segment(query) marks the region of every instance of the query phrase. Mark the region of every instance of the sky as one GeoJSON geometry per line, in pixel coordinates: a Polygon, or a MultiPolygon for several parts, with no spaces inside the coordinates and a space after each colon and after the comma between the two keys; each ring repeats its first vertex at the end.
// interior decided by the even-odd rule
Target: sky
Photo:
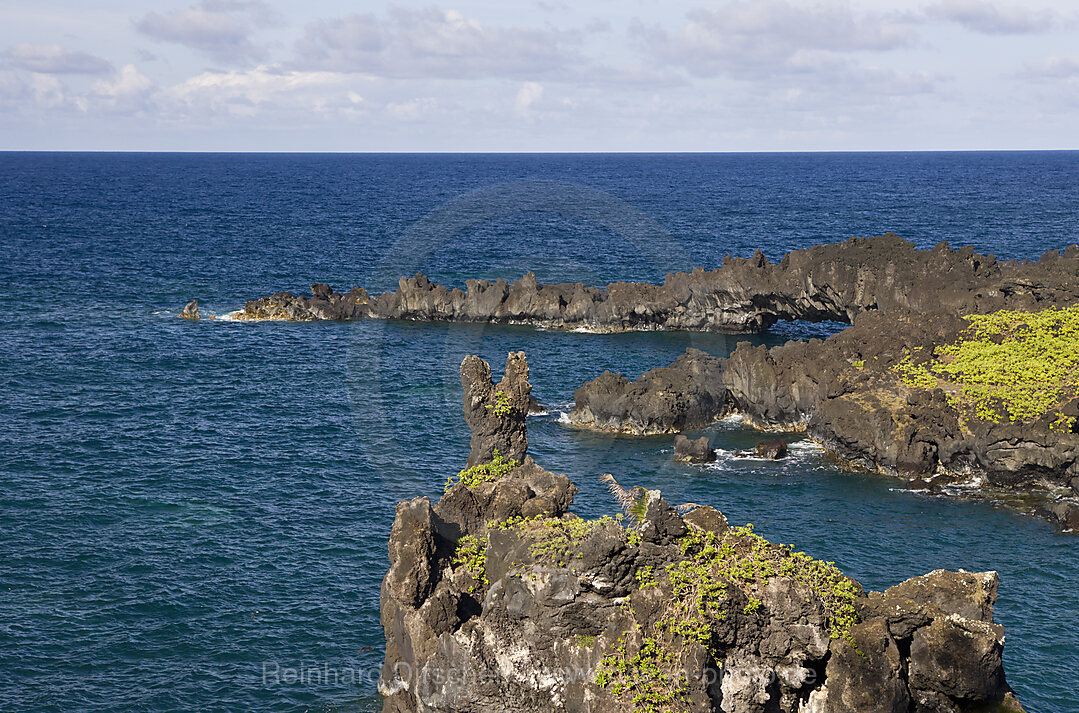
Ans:
{"type": "Polygon", "coordinates": [[[315,0],[287,4],[249,0],[150,1],[108,0],[0,0],[0,150],[325,151],[371,152],[390,151],[759,151],[1079,149],[1079,4],[1064,0],[1006,3],[953,0],[903,3],[886,0],[718,0],[645,0],[358,2],[315,0]]]}

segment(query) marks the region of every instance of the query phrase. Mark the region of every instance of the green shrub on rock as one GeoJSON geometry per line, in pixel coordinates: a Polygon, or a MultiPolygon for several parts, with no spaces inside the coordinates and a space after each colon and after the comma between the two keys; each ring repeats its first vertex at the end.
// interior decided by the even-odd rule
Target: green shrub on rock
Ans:
{"type": "Polygon", "coordinates": [[[463,470],[447,479],[443,491],[447,491],[459,482],[471,488],[483,483],[496,482],[521,464],[516,459],[504,459],[498,450],[494,450],[492,459],[489,463],[481,464],[463,470]]]}
{"type": "MultiPolygon", "coordinates": [[[[1030,313],[1007,310],[964,317],[971,325],[955,343],[936,347],[927,361],[916,363],[916,355],[910,352],[893,368],[906,385],[917,388],[943,388],[954,407],[984,421],[997,422],[1008,419],[1014,422],[1030,422],[1049,415],[1079,395],[1079,304],[1065,309],[1052,308],[1030,313]]],[[[1071,431],[1075,419],[1058,413],[1052,425],[1054,430],[1071,431]]]]}

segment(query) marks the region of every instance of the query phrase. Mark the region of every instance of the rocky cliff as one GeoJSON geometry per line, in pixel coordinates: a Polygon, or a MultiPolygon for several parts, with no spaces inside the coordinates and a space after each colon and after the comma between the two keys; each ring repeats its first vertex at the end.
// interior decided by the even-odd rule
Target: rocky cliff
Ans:
{"type": "Polygon", "coordinates": [[[1046,517],[1067,531],[1079,529],[1079,391],[1075,363],[1079,341],[1079,313],[1075,309],[993,313],[973,322],[953,315],[896,310],[859,314],[853,326],[823,341],[791,342],[771,349],[742,342],[727,360],[692,350],[667,367],[653,369],[632,382],[608,371],[577,390],[570,420],[579,426],[635,434],[674,433],[701,428],[731,413],[743,413],[748,423],[761,429],[804,431],[836,457],[853,466],[905,477],[924,489],[943,490],[959,482],[979,487],[961,492],[985,495],[1046,517]]]}
{"type": "Polygon", "coordinates": [[[859,312],[898,309],[956,314],[987,312],[1004,308],[1031,309],[1074,303],[1079,297],[1079,247],[1047,252],[1037,263],[1001,260],[975,253],[969,246],[955,251],[943,243],[930,250],[920,250],[892,233],[878,238],[853,238],[845,242],[792,251],[777,264],[771,264],[759,250],[752,258],[725,258],[721,268],[668,274],[662,284],[618,282],[595,288],[578,283],[540,284],[531,272],[515,282],[468,279],[464,290],[437,285],[422,274],[400,279],[397,290],[371,298],[362,287],[338,294],[324,284],[313,285],[310,297],[283,292],[248,302],[236,316],[241,319],[353,320],[366,318],[528,324],[542,327],[602,331],[655,330],[687,330],[743,333],[760,331],[780,320],[834,320],[850,323],[859,312]]]}
{"type": "MultiPolygon", "coordinates": [[[[437,504],[424,497],[398,504],[389,544],[390,568],[382,585],[381,618],[386,634],[386,657],[379,685],[386,712],[616,711],[839,712],[943,713],[1022,710],[1007,686],[1002,665],[1004,632],[991,615],[998,587],[995,573],[933,572],[879,593],[867,592],[831,564],[763,539],[749,526],[731,528],[721,513],[707,506],[670,507],[657,491],[623,487],[607,475],[618,515],[586,521],[569,512],[577,488],[563,475],[548,473],[523,452],[518,460],[495,456],[452,477],[437,504]]],[[[470,357],[462,366],[466,417],[481,442],[516,442],[517,423],[488,409],[477,409],[468,394],[497,391],[487,370],[470,357]]],[[[522,393],[523,355],[509,355],[522,393]]]]}

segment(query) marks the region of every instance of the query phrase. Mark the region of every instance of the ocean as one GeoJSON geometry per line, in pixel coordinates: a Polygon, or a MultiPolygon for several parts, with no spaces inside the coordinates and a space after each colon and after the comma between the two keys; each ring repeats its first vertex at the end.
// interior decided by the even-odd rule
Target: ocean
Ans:
{"type": "Polygon", "coordinates": [[[774,541],[793,543],[877,590],[938,568],[999,571],[998,621],[1006,626],[1005,667],[1011,684],[1031,713],[1079,711],[1079,537],[1057,534],[1048,523],[980,501],[960,501],[907,492],[894,478],[841,471],[808,442],[795,440],[788,460],[772,464],[736,456],[759,438],[732,419],[707,429],[721,457],[707,467],[673,464],[670,438],[619,438],[574,430],[562,422],[575,388],[609,368],[633,378],[693,347],[724,356],[740,341],[770,344],[832,333],[843,325],[790,323],[754,337],[679,333],[583,334],[505,326],[401,323],[243,323],[221,319],[187,322],[175,316],[190,298],[221,317],[264,293],[307,290],[312,282],[392,290],[398,277],[421,271],[443,284],[535,272],[540,281],[662,280],[664,274],[762,250],[774,261],[794,248],[893,231],[927,248],[942,240],[1006,258],[1030,259],[1079,240],[1079,152],[646,155],[413,155],[0,153],[0,709],[7,711],[376,711],[381,704],[373,684],[383,657],[378,602],[395,502],[420,495],[435,497],[468,456],[457,366],[465,354],[478,353],[499,373],[509,350],[527,351],[535,393],[549,412],[530,419],[530,453],[546,468],[567,473],[581,488],[573,510],[588,517],[616,510],[596,476],[610,471],[624,484],[661,488],[668,501],[709,504],[774,541]]]}

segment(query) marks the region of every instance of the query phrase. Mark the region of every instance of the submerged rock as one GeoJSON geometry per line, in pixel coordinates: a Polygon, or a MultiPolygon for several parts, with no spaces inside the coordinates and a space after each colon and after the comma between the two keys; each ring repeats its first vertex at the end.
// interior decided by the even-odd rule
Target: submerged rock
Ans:
{"type": "Polygon", "coordinates": [[[695,440],[691,440],[680,434],[674,438],[674,460],[690,463],[704,463],[716,461],[716,456],[707,437],[703,436],[695,440]]]}
{"type": "MultiPolygon", "coordinates": [[[[399,504],[389,543],[390,568],[381,587],[381,619],[386,635],[386,657],[379,683],[386,712],[617,711],[722,711],[726,713],[917,711],[972,711],[1016,703],[1007,686],[1002,665],[1003,629],[991,621],[997,586],[996,574],[936,571],[879,593],[869,593],[829,564],[767,541],[748,527],[730,528],[722,514],[707,506],[670,507],[657,490],[622,489],[612,477],[606,479],[625,507],[625,516],[584,520],[568,512],[577,490],[565,476],[548,473],[526,456],[523,463],[489,478],[456,477],[436,505],[422,497],[399,504]]],[[[484,387],[484,366],[468,359],[469,386],[484,387]]],[[[465,414],[476,413],[466,398],[465,414]]]]}
{"type": "Polygon", "coordinates": [[[1072,499],[1060,499],[1047,505],[1039,510],[1038,514],[1057,525],[1061,531],[1070,533],[1079,532],[1079,501],[1072,499]]]}

